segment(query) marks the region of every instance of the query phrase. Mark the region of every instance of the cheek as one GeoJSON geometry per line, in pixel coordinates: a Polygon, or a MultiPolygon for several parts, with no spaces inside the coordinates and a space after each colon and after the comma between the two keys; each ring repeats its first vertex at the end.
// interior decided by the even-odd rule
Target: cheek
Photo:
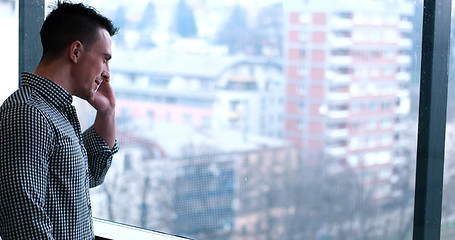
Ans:
{"type": "Polygon", "coordinates": [[[105,67],[104,61],[103,63],[100,63],[98,67],[98,71],[100,74],[104,71],[105,67]]]}
{"type": "Polygon", "coordinates": [[[102,71],[102,65],[97,64],[93,64],[91,67],[90,65],[91,69],[90,73],[92,76],[92,78],[97,78],[101,75],[102,71]]]}

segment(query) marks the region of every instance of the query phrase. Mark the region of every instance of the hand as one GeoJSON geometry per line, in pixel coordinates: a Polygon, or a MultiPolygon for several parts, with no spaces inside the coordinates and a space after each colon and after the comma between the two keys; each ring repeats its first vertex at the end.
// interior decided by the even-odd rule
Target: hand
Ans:
{"type": "Polygon", "coordinates": [[[100,137],[106,142],[108,146],[112,149],[115,143],[115,98],[114,93],[109,81],[109,78],[105,78],[103,82],[100,85],[98,89],[88,101],[97,111],[94,126],[95,130],[100,137]]]}
{"type": "Polygon", "coordinates": [[[105,78],[101,83],[98,89],[92,96],[88,101],[97,111],[98,113],[105,114],[110,114],[114,112],[115,106],[115,96],[112,88],[110,84],[110,80],[109,78],[105,78]]]}

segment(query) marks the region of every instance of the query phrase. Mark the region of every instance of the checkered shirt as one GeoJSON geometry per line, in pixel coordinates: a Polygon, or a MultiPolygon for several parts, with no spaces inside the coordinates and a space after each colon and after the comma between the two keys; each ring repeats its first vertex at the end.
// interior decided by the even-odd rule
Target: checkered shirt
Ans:
{"type": "Polygon", "coordinates": [[[30,239],[94,239],[91,206],[89,195],[89,188],[101,184],[111,163],[112,155],[119,150],[116,143],[112,151],[96,132],[92,126],[82,134],[75,109],[72,104],[72,96],[60,86],[49,80],[30,73],[23,73],[21,77],[21,87],[6,100],[0,108],[0,235],[3,240],[30,239]]]}

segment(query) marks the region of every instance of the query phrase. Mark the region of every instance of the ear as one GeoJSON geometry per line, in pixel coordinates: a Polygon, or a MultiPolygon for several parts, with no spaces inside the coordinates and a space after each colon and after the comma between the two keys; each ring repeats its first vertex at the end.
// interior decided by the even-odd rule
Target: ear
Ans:
{"type": "Polygon", "coordinates": [[[83,46],[81,42],[79,41],[74,41],[70,46],[68,50],[68,54],[70,58],[73,63],[77,63],[83,49],[83,46]]]}

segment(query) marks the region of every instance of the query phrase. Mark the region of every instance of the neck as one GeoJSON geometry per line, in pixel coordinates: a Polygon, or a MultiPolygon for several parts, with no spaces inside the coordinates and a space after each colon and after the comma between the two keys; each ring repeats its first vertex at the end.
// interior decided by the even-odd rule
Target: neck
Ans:
{"type": "Polygon", "coordinates": [[[38,65],[34,72],[34,74],[38,75],[47,79],[61,86],[62,87],[71,94],[72,94],[70,85],[68,84],[70,83],[68,75],[64,73],[68,72],[67,71],[67,67],[61,64],[58,63],[61,61],[55,61],[49,62],[41,61],[38,65]]]}

